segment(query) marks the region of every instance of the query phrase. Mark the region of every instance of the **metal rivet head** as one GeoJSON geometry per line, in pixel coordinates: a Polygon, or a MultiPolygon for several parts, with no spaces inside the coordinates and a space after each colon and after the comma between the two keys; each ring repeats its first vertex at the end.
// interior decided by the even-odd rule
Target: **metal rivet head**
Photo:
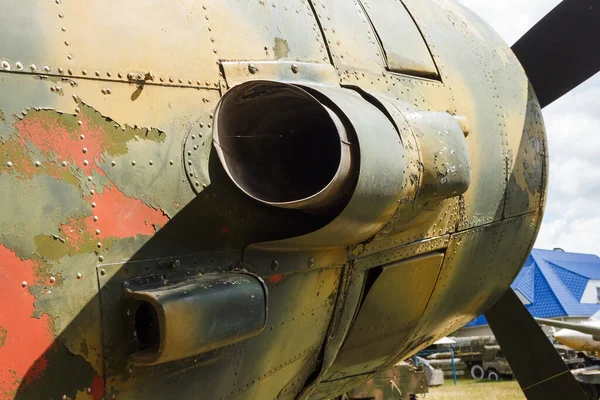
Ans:
{"type": "Polygon", "coordinates": [[[83,69],[82,72],[83,75],[87,75],[87,70],[83,69]]]}
{"type": "Polygon", "coordinates": [[[98,229],[97,228],[95,232],[97,236],[98,235],[100,234],[100,230],[98,229]]]}
{"type": "Polygon", "coordinates": [[[273,260],[271,264],[271,268],[273,271],[277,271],[279,267],[279,262],[277,260],[273,260]]]}
{"type": "Polygon", "coordinates": [[[292,64],[291,67],[291,69],[294,74],[298,73],[299,69],[299,68],[296,64],[292,64]]]}
{"type": "Polygon", "coordinates": [[[68,164],[68,162],[66,161],[64,161],[61,163],[63,167],[66,167],[68,164]]]}
{"type": "Polygon", "coordinates": [[[67,57],[70,61],[72,59],[72,55],[70,54],[68,54],[67,57]]]}
{"type": "Polygon", "coordinates": [[[80,137],[81,140],[84,140],[85,139],[85,135],[81,134],[80,137]]]}
{"type": "Polygon", "coordinates": [[[118,74],[118,78],[123,78],[123,75],[120,71],[118,74]]]}
{"type": "Polygon", "coordinates": [[[82,121],[80,120],[77,122],[79,126],[82,126],[82,121]]]}
{"type": "Polygon", "coordinates": [[[64,32],[66,32],[66,27],[61,27],[61,30],[64,32]]]}
{"type": "Polygon", "coordinates": [[[50,72],[51,70],[51,68],[50,67],[46,65],[46,66],[43,67],[44,71],[46,72],[50,72]]]}
{"type": "Polygon", "coordinates": [[[95,75],[99,77],[100,75],[100,71],[96,70],[95,73],[95,75]]]}
{"type": "Polygon", "coordinates": [[[101,93],[104,94],[106,94],[106,89],[102,88],[104,89],[101,89],[101,93]]]}
{"type": "Polygon", "coordinates": [[[76,275],[77,279],[81,279],[82,278],[82,274],[81,273],[77,273],[76,275]]]}
{"type": "Polygon", "coordinates": [[[101,269],[100,272],[101,275],[106,275],[106,270],[105,269],[101,269]]]}
{"type": "Polygon", "coordinates": [[[110,88],[106,88],[106,94],[110,95],[111,93],[111,89],[110,88]]]}
{"type": "Polygon", "coordinates": [[[103,256],[99,256],[99,260],[100,262],[104,261],[104,257],[103,256]]]}
{"type": "Polygon", "coordinates": [[[55,283],[56,279],[54,276],[51,276],[49,281],[51,282],[49,283],[55,283]]]}
{"type": "Polygon", "coordinates": [[[36,167],[40,167],[41,166],[41,162],[40,161],[36,161],[35,164],[36,167]]]}
{"type": "Polygon", "coordinates": [[[135,160],[131,162],[132,166],[135,166],[136,165],[136,161],[135,160]]]}
{"type": "Polygon", "coordinates": [[[20,62],[16,62],[16,67],[18,70],[22,70],[23,68],[23,64],[20,62]]]}
{"type": "Polygon", "coordinates": [[[95,190],[94,189],[90,189],[89,193],[91,194],[89,195],[94,195],[95,194],[95,190]]]}
{"type": "Polygon", "coordinates": [[[65,41],[64,43],[66,46],[70,46],[71,43],[69,41],[65,41]]]}
{"type": "Polygon", "coordinates": [[[10,168],[11,167],[13,166],[13,163],[10,161],[9,160],[6,164],[6,166],[10,168]]]}
{"type": "Polygon", "coordinates": [[[149,165],[153,166],[151,165],[153,165],[153,161],[151,159],[149,162],[149,165]]]}
{"type": "Polygon", "coordinates": [[[87,388],[87,393],[90,394],[92,393],[92,388],[90,387],[87,388]]]}
{"type": "Polygon", "coordinates": [[[112,75],[113,74],[109,71],[106,72],[107,77],[111,77],[112,75]]]}
{"type": "Polygon", "coordinates": [[[27,285],[28,285],[26,281],[23,281],[21,284],[23,288],[27,287],[27,285]]]}
{"type": "Polygon", "coordinates": [[[115,166],[116,164],[117,163],[113,160],[112,162],[111,160],[111,166],[115,166]]]}
{"type": "Polygon", "coordinates": [[[89,165],[89,161],[88,160],[84,160],[83,163],[84,166],[88,166],[89,165]]]}
{"type": "Polygon", "coordinates": [[[96,203],[94,202],[92,202],[91,205],[92,208],[95,208],[96,207],[96,203]]]}
{"type": "Polygon", "coordinates": [[[73,75],[73,69],[69,68],[68,71],[69,74],[72,75],[73,75]]]}
{"type": "Polygon", "coordinates": [[[172,83],[174,80],[171,76],[169,79],[169,83],[170,81],[172,83]]]}
{"type": "Polygon", "coordinates": [[[255,74],[258,70],[256,66],[252,63],[248,65],[248,69],[251,74],[255,74]]]}
{"type": "Polygon", "coordinates": [[[64,72],[64,68],[60,67],[58,68],[58,72],[62,74],[64,72]]]}
{"type": "Polygon", "coordinates": [[[102,248],[102,243],[100,242],[98,242],[97,245],[98,248],[102,248]]]}
{"type": "Polygon", "coordinates": [[[313,268],[315,265],[315,261],[314,257],[310,257],[308,261],[308,264],[309,268],[313,268]]]}
{"type": "Polygon", "coordinates": [[[98,216],[94,216],[93,219],[96,223],[98,220],[98,216]]]}
{"type": "Polygon", "coordinates": [[[89,180],[90,182],[94,179],[93,178],[92,176],[88,176],[87,180],[88,178],[88,182],[89,180]]]}
{"type": "Polygon", "coordinates": [[[31,71],[36,71],[37,68],[35,64],[31,64],[30,67],[31,71]]]}
{"type": "Polygon", "coordinates": [[[82,150],[83,153],[87,153],[88,149],[84,147],[82,150]]]}
{"type": "Polygon", "coordinates": [[[58,16],[60,18],[64,18],[64,15],[61,13],[59,13],[58,16]]]}

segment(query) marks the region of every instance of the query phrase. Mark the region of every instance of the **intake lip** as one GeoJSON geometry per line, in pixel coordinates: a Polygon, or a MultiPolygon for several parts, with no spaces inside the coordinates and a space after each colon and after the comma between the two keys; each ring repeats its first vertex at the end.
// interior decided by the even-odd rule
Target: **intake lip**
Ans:
{"type": "Polygon", "coordinates": [[[298,209],[317,209],[333,205],[340,199],[349,180],[352,162],[351,146],[344,124],[335,113],[306,91],[294,85],[270,81],[252,81],[233,87],[223,97],[216,108],[213,135],[216,151],[226,172],[237,186],[245,193],[256,200],[276,207],[298,209]]]}

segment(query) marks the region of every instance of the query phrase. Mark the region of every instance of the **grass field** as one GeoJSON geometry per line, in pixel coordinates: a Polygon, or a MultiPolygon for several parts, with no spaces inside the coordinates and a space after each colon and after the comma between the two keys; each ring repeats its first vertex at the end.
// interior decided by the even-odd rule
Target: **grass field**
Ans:
{"type": "Polygon", "coordinates": [[[446,379],[444,386],[429,388],[429,394],[419,396],[419,399],[432,400],[524,400],[526,399],[516,381],[502,381],[498,382],[476,381],[468,379],[458,380],[456,387],[453,383],[452,379],[446,379]]]}

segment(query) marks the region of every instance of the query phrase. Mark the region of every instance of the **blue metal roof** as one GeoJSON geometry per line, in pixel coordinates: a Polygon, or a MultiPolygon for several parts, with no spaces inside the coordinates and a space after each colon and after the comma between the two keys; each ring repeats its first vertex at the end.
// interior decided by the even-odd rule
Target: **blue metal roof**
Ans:
{"type": "MultiPolygon", "coordinates": [[[[534,317],[588,317],[600,310],[600,304],[584,304],[580,303],[585,288],[590,279],[600,279],[600,258],[594,255],[547,250],[533,249],[523,268],[511,286],[513,290],[517,291],[531,303],[526,305],[527,308],[534,317]]],[[[488,324],[482,314],[466,326],[474,326],[488,324]]]]}

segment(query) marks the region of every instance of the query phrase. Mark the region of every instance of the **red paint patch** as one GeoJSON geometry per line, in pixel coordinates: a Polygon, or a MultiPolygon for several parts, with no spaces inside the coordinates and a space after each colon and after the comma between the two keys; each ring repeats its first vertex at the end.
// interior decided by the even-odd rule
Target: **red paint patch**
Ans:
{"type": "MultiPolygon", "coordinates": [[[[92,215],[84,219],[83,229],[100,239],[104,239],[108,237],[124,238],[139,235],[153,235],[155,231],[154,225],[163,226],[168,222],[168,218],[162,212],[147,205],[140,200],[128,197],[111,185],[111,188],[105,188],[102,194],[95,193],[91,199],[96,203],[96,207],[92,209],[92,215]],[[95,231],[99,229],[99,235],[95,231]]],[[[84,240],[79,227],[81,225],[80,220],[72,221],[68,224],[61,226],[61,230],[77,247],[84,240]]]]}
{"type": "Polygon", "coordinates": [[[283,278],[283,274],[277,274],[275,275],[271,275],[269,278],[269,282],[273,284],[276,284],[280,282],[283,278]]]}
{"type": "Polygon", "coordinates": [[[33,318],[35,297],[31,294],[27,288],[23,288],[21,284],[25,280],[30,286],[39,282],[35,274],[36,265],[33,261],[20,259],[16,254],[4,246],[0,244],[0,326],[6,330],[6,338],[4,344],[0,349],[0,399],[12,399],[16,390],[25,377],[29,379],[34,379],[40,376],[48,365],[44,355],[46,351],[53,343],[53,335],[51,330],[49,317],[43,314],[41,318],[33,318]]]}
{"type": "Polygon", "coordinates": [[[96,161],[100,161],[105,145],[105,138],[102,129],[90,127],[89,121],[85,116],[81,116],[82,127],[79,134],[68,130],[52,118],[27,118],[22,120],[15,124],[20,136],[22,145],[25,146],[27,142],[32,143],[48,157],[52,154],[56,156],[58,162],[65,160],[74,163],[89,175],[92,169],[103,175],[103,172],[98,168],[92,168],[96,161]],[[84,160],[89,160],[90,164],[84,167],[84,160]],[[83,134],[84,140],[79,136],[83,134]]]}
{"type": "Polygon", "coordinates": [[[99,400],[103,398],[104,396],[104,382],[103,378],[99,376],[95,376],[93,380],[93,382],[91,386],[92,391],[91,394],[93,399],[95,400],[99,400]]]}

